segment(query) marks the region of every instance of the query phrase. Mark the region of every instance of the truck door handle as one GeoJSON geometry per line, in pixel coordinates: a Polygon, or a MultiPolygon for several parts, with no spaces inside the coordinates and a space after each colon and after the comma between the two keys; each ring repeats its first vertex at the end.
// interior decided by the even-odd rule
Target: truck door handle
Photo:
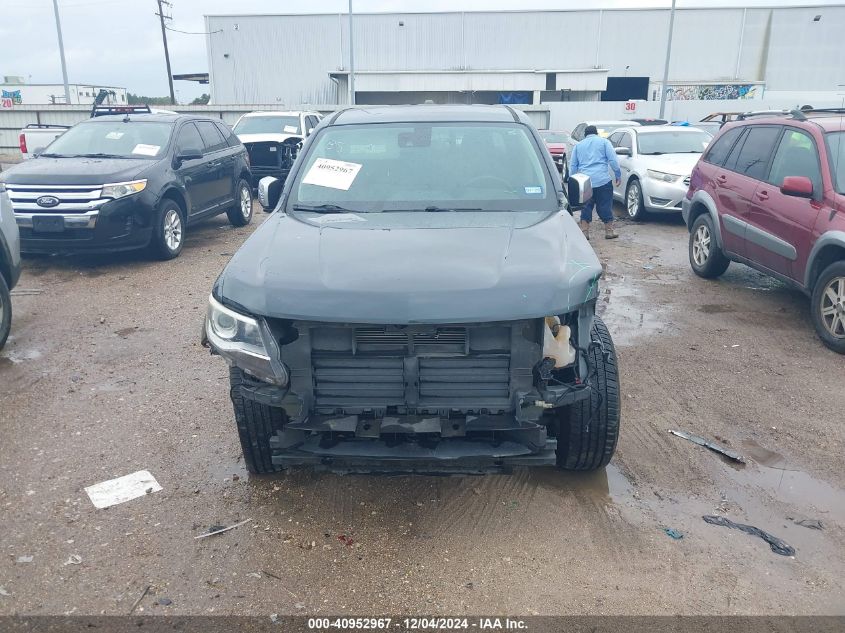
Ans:
{"type": "Polygon", "coordinates": [[[768,200],[769,196],[767,192],[765,191],[759,191],[761,192],[757,192],[756,196],[759,200],[763,201],[768,200]]]}
{"type": "Polygon", "coordinates": [[[719,184],[723,184],[727,182],[727,177],[724,175],[719,175],[716,180],[719,184]]]}

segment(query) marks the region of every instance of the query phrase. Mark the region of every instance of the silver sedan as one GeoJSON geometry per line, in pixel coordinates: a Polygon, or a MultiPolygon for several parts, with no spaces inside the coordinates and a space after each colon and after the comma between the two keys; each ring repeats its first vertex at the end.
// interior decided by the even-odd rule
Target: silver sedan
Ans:
{"type": "Polygon", "coordinates": [[[643,220],[648,212],[680,212],[682,201],[688,188],[691,171],[712,138],[710,134],[699,129],[676,126],[643,126],[616,129],[608,139],[615,148],[622,173],[620,185],[614,188],[614,198],[624,203],[629,216],[635,220],[643,220]]]}

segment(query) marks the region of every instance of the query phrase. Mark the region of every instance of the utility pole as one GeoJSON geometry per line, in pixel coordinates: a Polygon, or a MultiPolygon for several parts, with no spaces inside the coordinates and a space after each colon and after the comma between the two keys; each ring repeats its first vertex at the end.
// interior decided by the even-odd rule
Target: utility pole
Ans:
{"type": "Polygon", "coordinates": [[[65,56],[64,51],[63,39],[59,12],[58,5],[58,0],[53,0],[55,18],[57,31],[60,55],[62,69],[65,97],[65,103],[70,106],[70,95],[65,56]]]}
{"type": "Polygon", "coordinates": [[[354,69],[354,56],[353,33],[353,17],[352,0],[349,0],[349,9],[348,13],[349,29],[349,78],[348,85],[349,95],[348,99],[349,105],[355,105],[354,69]]]}
{"type": "Polygon", "coordinates": [[[663,79],[661,90],[661,98],[660,103],[659,118],[663,118],[665,110],[665,105],[668,79],[672,44],[675,13],[676,0],[672,0],[670,16],[669,29],[667,45],[663,79]]]}
{"type": "Polygon", "coordinates": [[[176,104],[173,83],[170,60],[165,25],[165,19],[172,20],[171,16],[164,16],[163,5],[165,5],[172,8],[172,3],[167,0],[157,0],[158,6],[158,12],[157,14],[160,18],[161,30],[163,42],[166,64],[170,98],[171,104],[176,104]]]}

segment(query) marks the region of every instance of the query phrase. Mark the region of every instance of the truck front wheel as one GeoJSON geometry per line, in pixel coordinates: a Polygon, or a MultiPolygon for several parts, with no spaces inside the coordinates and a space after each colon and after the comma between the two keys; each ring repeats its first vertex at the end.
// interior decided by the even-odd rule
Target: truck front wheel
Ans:
{"type": "Polygon", "coordinates": [[[609,463],[616,448],[619,430],[621,409],[618,369],[614,345],[606,326],[599,317],[595,317],[591,335],[592,341],[599,345],[592,345],[589,352],[591,396],[560,411],[556,422],[557,438],[557,466],[566,470],[594,470],[603,468],[609,463]]]}
{"type": "Polygon", "coordinates": [[[244,373],[236,367],[230,367],[230,394],[234,409],[236,425],[246,466],[251,474],[268,474],[281,471],[283,467],[272,464],[272,450],[269,440],[285,425],[286,417],[282,409],[262,404],[244,397],[241,388],[245,381],[244,373]]]}

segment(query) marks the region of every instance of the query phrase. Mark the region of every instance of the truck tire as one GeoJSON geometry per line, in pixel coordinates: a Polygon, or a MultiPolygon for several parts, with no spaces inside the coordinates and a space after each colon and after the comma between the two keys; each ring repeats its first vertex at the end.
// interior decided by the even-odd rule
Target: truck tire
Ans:
{"type": "Polygon", "coordinates": [[[169,260],[178,256],[181,252],[184,244],[185,228],[185,219],[181,207],[173,200],[169,198],[164,198],[159,205],[154,218],[153,233],[150,246],[155,257],[161,260],[169,260]]]}
{"type": "Polygon", "coordinates": [[[716,278],[722,275],[730,265],[730,261],[724,254],[718,244],[711,216],[707,213],[703,213],[696,218],[690,231],[688,251],[690,264],[694,273],[700,277],[708,279],[716,278]]]}
{"type": "Polygon", "coordinates": [[[837,261],[826,267],[819,276],[814,286],[811,301],[811,315],[814,326],[819,337],[828,348],[840,354],[845,354],[845,261],[837,261]]]}
{"type": "Polygon", "coordinates": [[[574,403],[560,412],[557,423],[557,464],[560,469],[582,471],[602,469],[609,463],[617,445],[620,422],[621,408],[618,368],[614,344],[604,323],[599,317],[595,317],[591,336],[592,340],[601,345],[593,345],[588,352],[591,371],[591,398],[574,403]]]}
{"type": "Polygon", "coordinates": [[[4,277],[0,273],[0,350],[4,346],[11,329],[12,308],[10,291],[4,277]]]}
{"type": "Polygon", "coordinates": [[[249,183],[244,179],[240,179],[235,190],[235,203],[226,211],[229,222],[235,227],[242,227],[248,225],[252,219],[253,215],[253,206],[252,189],[249,183]]]}
{"type": "Polygon", "coordinates": [[[246,466],[249,472],[257,475],[274,473],[282,470],[282,466],[277,466],[272,463],[272,450],[270,446],[270,438],[285,425],[286,415],[282,409],[258,403],[243,397],[241,391],[241,385],[245,382],[243,371],[235,367],[230,367],[230,396],[233,404],[237,429],[246,466]]]}

